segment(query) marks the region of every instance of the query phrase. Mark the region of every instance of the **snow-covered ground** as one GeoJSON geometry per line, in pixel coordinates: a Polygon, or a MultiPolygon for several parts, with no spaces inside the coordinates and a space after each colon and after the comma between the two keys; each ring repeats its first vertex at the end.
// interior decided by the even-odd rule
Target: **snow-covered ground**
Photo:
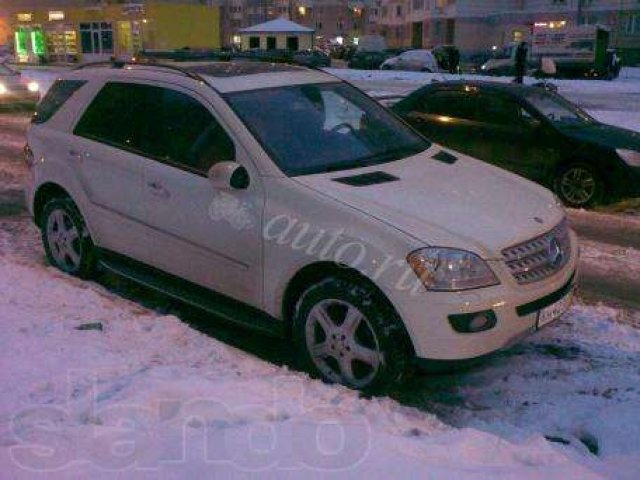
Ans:
{"type": "Polygon", "coordinates": [[[470,370],[457,373],[419,376],[389,398],[360,399],[355,392],[309,379],[306,375],[266,362],[194,330],[174,316],[147,309],[117,295],[99,284],[72,279],[45,265],[35,229],[24,220],[0,220],[0,326],[0,470],[2,478],[111,478],[117,471],[127,478],[166,478],[245,477],[254,472],[272,478],[309,477],[502,478],[639,478],[640,468],[640,331],[627,325],[627,313],[602,307],[575,306],[562,320],[515,347],[470,370]]]}

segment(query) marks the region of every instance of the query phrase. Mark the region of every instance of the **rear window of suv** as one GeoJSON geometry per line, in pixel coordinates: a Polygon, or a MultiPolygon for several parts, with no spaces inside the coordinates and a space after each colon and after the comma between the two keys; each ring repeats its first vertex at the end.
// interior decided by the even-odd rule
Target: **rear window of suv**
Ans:
{"type": "Polygon", "coordinates": [[[38,105],[32,119],[32,123],[41,124],[50,119],[75,92],[88,82],[81,80],[57,80],[50,88],[45,96],[38,105]]]}

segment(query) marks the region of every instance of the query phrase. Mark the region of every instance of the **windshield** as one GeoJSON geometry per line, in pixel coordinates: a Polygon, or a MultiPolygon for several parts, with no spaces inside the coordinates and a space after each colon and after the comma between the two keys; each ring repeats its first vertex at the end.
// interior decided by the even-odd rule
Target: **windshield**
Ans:
{"type": "Polygon", "coordinates": [[[537,110],[554,124],[560,126],[584,125],[592,123],[594,120],[585,112],[561,97],[542,91],[529,93],[526,96],[527,101],[537,110]]]}
{"type": "Polygon", "coordinates": [[[354,88],[344,83],[323,83],[281,87],[233,93],[226,96],[227,101],[282,171],[289,176],[301,175],[355,168],[388,162],[421,152],[429,147],[429,143],[410,129],[376,102],[354,88]]]}

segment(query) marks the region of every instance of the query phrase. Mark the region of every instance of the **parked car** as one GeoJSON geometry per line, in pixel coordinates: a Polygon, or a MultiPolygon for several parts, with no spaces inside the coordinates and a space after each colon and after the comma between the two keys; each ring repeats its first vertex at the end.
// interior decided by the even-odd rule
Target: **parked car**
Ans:
{"type": "Polygon", "coordinates": [[[306,50],[304,51],[299,51],[293,55],[293,61],[298,64],[301,65],[315,68],[320,67],[331,67],[331,60],[329,56],[322,52],[318,50],[306,50]]]}
{"type": "Polygon", "coordinates": [[[640,133],[600,123],[574,104],[547,88],[488,82],[457,81],[432,84],[419,89],[392,108],[427,137],[442,144],[516,173],[553,189],[566,205],[574,207],[589,207],[603,200],[624,196],[640,195],[640,133]]]}
{"type": "Polygon", "coordinates": [[[387,57],[383,52],[375,51],[358,51],[353,56],[347,66],[352,69],[374,70],[378,70],[387,57]]]}
{"type": "Polygon", "coordinates": [[[452,74],[459,73],[461,55],[459,49],[454,45],[441,45],[432,49],[432,52],[436,59],[440,70],[452,74]]]}
{"type": "Polygon", "coordinates": [[[293,60],[293,56],[294,52],[284,49],[250,49],[234,53],[232,58],[237,59],[252,60],[264,62],[285,63],[291,63],[293,60]]]}
{"type": "Polygon", "coordinates": [[[24,77],[17,71],[5,64],[0,64],[0,106],[31,106],[36,104],[40,98],[40,87],[38,83],[24,77]]]}
{"type": "Polygon", "coordinates": [[[185,67],[129,64],[108,68],[92,66],[62,74],[42,100],[27,134],[26,161],[31,173],[26,192],[28,208],[40,230],[48,262],[66,273],[89,279],[99,266],[261,332],[291,339],[302,364],[324,380],[370,390],[400,379],[413,362],[430,359],[447,361],[481,356],[506,346],[554,320],[568,308],[576,278],[578,247],[562,208],[550,191],[524,179],[431,143],[363,92],[329,74],[284,64],[230,62],[185,67]]]}
{"type": "Polygon", "coordinates": [[[429,50],[410,50],[388,59],[383,62],[380,68],[384,70],[406,70],[411,71],[434,72],[440,71],[436,58],[429,50]]]}

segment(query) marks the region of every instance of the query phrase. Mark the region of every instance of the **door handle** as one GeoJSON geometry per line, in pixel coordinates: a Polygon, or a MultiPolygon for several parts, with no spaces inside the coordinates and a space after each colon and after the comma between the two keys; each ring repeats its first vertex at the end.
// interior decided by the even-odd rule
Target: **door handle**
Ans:
{"type": "Polygon", "coordinates": [[[170,192],[162,185],[158,182],[152,181],[148,182],[147,181],[147,186],[151,189],[151,193],[156,196],[164,198],[169,198],[170,196],[170,192]]]}

